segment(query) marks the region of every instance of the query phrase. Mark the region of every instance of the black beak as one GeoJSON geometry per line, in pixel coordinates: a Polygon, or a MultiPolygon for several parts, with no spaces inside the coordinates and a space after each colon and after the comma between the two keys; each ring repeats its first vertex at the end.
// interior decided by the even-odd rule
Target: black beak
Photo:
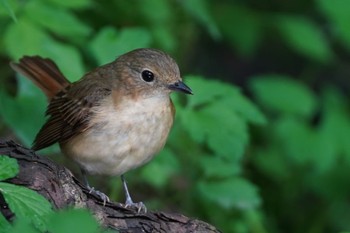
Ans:
{"type": "Polygon", "coordinates": [[[193,94],[192,90],[185,84],[181,81],[177,81],[179,82],[175,82],[174,84],[170,84],[168,87],[170,90],[182,92],[186,94],[193,94]]]}

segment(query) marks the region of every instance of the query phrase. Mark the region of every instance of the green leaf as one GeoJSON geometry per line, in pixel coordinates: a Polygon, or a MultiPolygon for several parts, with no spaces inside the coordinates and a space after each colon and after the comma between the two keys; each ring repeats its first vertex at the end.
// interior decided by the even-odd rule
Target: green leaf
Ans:
{"type": "Polygon", "coordinates": [[[85,71],[83,60],[81,55],[77,48],[73,46],[55,41],[55,40],[50,39],[46,41],[46,46],[40,49],[37,54],[47,57],[53,60],[57,64],[59,68],[66,77],[72,82],[79,80],[83,75],[85,71]]]}
{"type": "MultiPolygon", "coordinates": [[[[61,69],[63,73],[68,75],[67,77],[73,81],[81,77],[84,72],[83,64],[81,57],[76,48],[58,42],[52,39],[44,32],[35,26],[24,20],[16,24],[11,25],[5,35],[5,41],[6,47],[11,56],[18,58],[24,55],[39,55],[53,59],[61,69]],[[21,38],[21,43],[18,43],[18,38],[21,38]]],[[[19,88],[18,95],[14,98],[7,95],[4,90],[0,90],[0,112],[6,124],[11,127],[23,142],[28,146],[32,143],[36,133],[44,123],[44,114],[47,101],[42,92],[32,84],[27,78],[21,77],[18,80],[19,88]]]]}
{"type": "Polygon", "coordinates": [[[7,221],[3,215],[4,214],[0,214],[0,228],[2,233],[14,233],[12,227],[12,225],[7,221]]]}
{"type": "Polygon", "coordinates": [[[18,80],[19,82],[19,94],[14,98],[8,95],[4,91],[0,89],[0,113],[3,120],[16,134],[22,141],[25,145],[30,146],[34,138],[36,133],[44,122],[44,117],[45,107],[47,103],[43,93],[36,88],[28,79],[22,78],[18,80]]]}
{"type": "Polygon", "coordinates": [[[334,135],[324,130],[316,130],[307,125],[306,123],[294,118],[287,117],[280,119],[276,125],[276,135],[280,138],[279,144],[285,151],[290,160],[299,165],[313,167],[319,173],[324,173],[330,170],[336,163],[337,159],[336,152],[337,148],[334,142],[334,135]]]}
{"type": "Polygon", "coordinates": [[[26,13],[31,21],[41,26],[55,34],[69,39],[75,41],[79,38],[79,42],[83,38],[88,36],[91,32],[91,28],[90,28],[78,19],[72,12],[60,7],[47,5],[39,1],[30,1],[26,6],[26,13]]]}
{"type": "Polygon", "coordinates": [[[29,233],[40,233],[44,232],[36,228],[30,220],[32,219],[28,218],[22,218],[20,219],[16,219],[16,220],[13,225],[13,226],[9,232],[7,233],[24,233],[22,232],[29,233]]]}
{"type": "Polygon", "coordinates": [[[214,153],[227,159],[238,161],[243,154],[244,148],[247,142],[248,138],[245,122],[233,112],[224,109],[220,106],[215,105],[213,106],[209,106],[199,111],[189,110],[183,111],[181,115],[179,114],[182,123],[189,134],[194,140],[200,143],[207,143],[214,153]]]}
{"type": "Polygon", "coordinates": [[[152,24],[164,25],[165,23],[169,23],[171,18],[170,17],[172,14],[172,9],[169,1],[149,0],[147,1],[140,1],[138,2],[139,6],[139,9],[143,16],[152,24]],[[149,10],[152,9],[151,11],[149,10]]]}
{"type": "Polygon", "coordinates": [[[254,153],[253,160],[254,164],[264,175],[277,182],[284,182],[291,175],[293,175],[293,170],[292,172],[287,162],[286,164],[286,157],[281,155],[281,150],[278,148],[272,143],[270,143],[270,146],[265,146],[262,148],[258,148],[254,153]]]}
{"type": "Polygon", "coordinates": [[[111,62],[117,58],[118,56],[137,48],[149,47],[151,42],[151,37],[148,31],[142,28],[127,28],[118,32],[112,27],[106,27],[99,31],[93,39],[90,44],[90,48],[93,54],[97,60],[99,64],[105,64],[111,62]]]}
{"type": "Polygon", "coordinates": [[[38,55],[49,58],[55,61],[64,74],[72,81],[79,79],[84,72],[84,68],[80,53],[78,52],[77,48],[57,41],[51,38],[45,31],[33,24],[28,20],[23,19],[16,24],[11,24],[5,33],[4,40],[6,48],[11,57],[18,59],[24,55],[38,55]],[[21,42],[18,44],[18,38],[21,38],[21,42]]]}
{"type": "Polygon", "coordinates": [[[20,58],[24,54],[29,55],[34,54],[38,54],[38,48],[41,48],[45,43],[48,37],[41,29],[31,23],[27,20],[22,20],[15,24],[12,24],[8,27],[3,36],[5,47],[8,53],[11,57],[16,59],[20,58]],[[21,38],[21,43],[18,42],[18,38],[21,38]]]}
{"type": "Polygon", "coordinates": [[[187,85],[191,87],[195,95],[188,99],[188,105],[187,103],[188,108],[191,108],[216,101],[220,98],[225,96],[234,97],[239,94],[239,89],[232,85],[228,84],[215,80],[204,79],[200,76],[186,75],[184,79],[187,85]]]}
{"type": "Polygon", "coordinates": [[[248,181],[242,178],[236,177],[231,178],[220,181],[213,181],[209,182],[207,181],[203,181],[198,183],[198,189],[201,195],[206,199],[215,203],[224,208],[228,209],[232,208],[245,209],[250,209],[257,208],[261,203],[256,186],[252,184],[248,181]]]}
{"type": "Polygon", "coordinates": [[[11,158],[5,155],[0,155],[0,180],[5,180],[14,177],[19,171],[19,167],[16,159],[11,158]]]}
{"type": "Polygon", "coordinates": [[[238,89],[234,86],[217,81],[209,80],[205,80],[197,76],[186,76],[186,83],[194,90],[195,95],[188,98],[184,109],[179,106],[178,111],[178,115],[184,127],[195,141],[199,143],[205,143],[218,155],[229,160],[239,161],[249,140],[247,127],[247,122],[262,124],[266,121],[264,117],[252,103],[242,95],[238,89]]]}
{"type": "Polygon", "coordinates": [[[216,7],[215,17],[218,22],[218,26],[221,30],[224,37],[229,43],[232,47],[242,55],[247,57],[253,55],[262,39],[263,31],[263,18],[256,12],[246,7],[238,6],[238,4],[232,4],[228,3],[226,4],[221,4],[216,7]]]}
{"type": "Polygon", "coordinates": [[[289,46],[297,52],[305,56],[318,61],[325,62],[331,60],[333,56],[333,53],[325,37],[322,33],[317,25],[311,21],[306,18],[291,16],[280,16],[275,19],[278,25],[280,31],[285,40],[289,45],[289,46]]]}
{"type": "Polygon", "coordinates": [[[151,30],[153,38],[156,44],[160,44],[158,45],[164,50],[170,52],[175,52],[174,50],[176,49],[179,43],[178,39],[174,36],[171,30],[173,29],[162,25],[159,26],[156,26],[153,28],[151,30]]]}
{"type": "Polygon", "coordinates": [[[207,124],[201,126],[205,127],[207,131],[207,142],[209,147],[219,155],[227,159],[232,159],[235,161],[239,161],[243,155],[244,151],[249,139],[247,124],[242,118],[230,109],[227,109],[225,105],[219,103],[209,106],[200,113],[211,119],[207,124]]]}
{"type": "Polygon", "coordinates": [[[237,93],[234,97],[228,96],[228,95],[224,98],[219,101],[223,103],[221,104],[227,106],[227,108],[231,108],[235,110],[243,119],[251,123],[259,125],[263,125],[266,124],[267,120],[261,111],[251,101],[240,93],[237,93]]]}
{"type": "Polygon", "coordinates": [[[311,117],[315,110],[316,106],[316,100],[315,96],[304,84],[290,78],[286,76],[280,75],[263,75],[261,76],[254,77],[250,83],[250,87],[254,93],[255,97],[265,108],[278,112],[298,115],[304,117],[311,117]]]}
{"type": "Polygon", "coordinates": [[[156,187],[160,188],[165,186],[169,181],[172,175],[173,175],[177,172],[179,172],[180,168],[179,162],[177,158],[172,151],[166,148],[164,148],[159,155],[155,156],[157,157],[152,160],[152,162],[143,167],[141,172],[142,176],[143,177],[151,184],[156,187]]]}
{"type": "Polygon", "coordinates": [[[12,8],[9,3],[9,1],[5,0],[0,0],[0,1],[2,5],[6,10],[13,20],[15,22],[17,22],[17,19],[15,14],[12,8]]]}
{"type": "Polygon", "coordinates": [[[195,91],[195,95],[188,98],[187,104],[186,108],[196,108],[209,103],[214,104],[218,103],[224,108],[228,108],[236,112],[246,120],[252,123],[259,124],[266,124],[266,118],[251,101],[241,94],[240,90],[235,86],[215,80],[207,80],[199,76],[193,76],[189,75],[184,77],[186,83],[195,91]]]}
{"type": "Polygon", "coordinates": [[[93,5],[93,1],[89,0],[48,0],[51,2],[59,6],[65,7],[67,8],[78,9],[82,9],[90,6],[93,5]]]}
{"type": "Polygon", "coordinates": [[[199,165],[203,171],[204,172],[204,176],[208,178],[225,178],[230,177],[234,175],[238,175],[241,171],[241,164],[236,162],[232,161],[225,160],[217,156],[202,156],[198,161],[199,165]]]}
{"type": "Polygon", "coordinates": [[[328,19],[328,20],[332,23],[327,25],[327,27],[333,27],[333,30],[329,30],[334,33],[336,37],[340,39],[347,48],[350,49],[350,30],[349,32],[350,24],[350,6],[347,1],[339,0],[317,0],[316,2],[318,7],[320,10],[328,19]]]}
{"type": "Polygon", "coordinates": [[[205,0],[193,0],[189,1],[181,1],[182,6],[183,5],[184,9],[188,11],[191,16],[192,16],[207,29],[210,35],[215,39],[220,39],[221,35],[219,30],[210,12],[209,11],[210,8],[205,0]]]}
{"type": "Polygon", "coordinates": [[[139,10],[142,15],[148,23],[150,27],[150,31],[154,40],[154,42],[166,51],[174,52],[175,48],[176,48],[178,43],[178,39],[174,35],[174,31],[176,26],[174,18],[174,12],[170,1],[149,0],[147,1],[138,1],[139,6],[139,10]],[[152,9],[152,11],[149,10],[152,9]]]}
{"type": "Polygon", "coordinates": [[[0,191],[4,197],[10,208],[16,215],[18,221],[29,218],[36,227],[42,231],[46,231],[48,225],[47,214],[52,213],[51,205],[44,197],[33,191],[24,187],[19,186],[11,184],[0,182],[0,191]]]}
{"type": "Polygon", "coordinates": [[[85,209],[71,209],[62,211],[52,214],[48,218],[48,231],[55,233],[63,233],[72,232],[72,229],[74,229],[74,233],[94,233],[99,232],[99,225],[94,217],[85,209]],[[83,223],[78,225],[80,226],[77,227],[77,223],[83,223]]]}
{"type": "Polygon", "coordinates": [[[323,119],[320,130],[324,135],[328,136],[330,142],[334,143],[338,155],[344,155],[346,162],[350,164],[350,145],[348,141],[348,135],[350,135],[350,127],[347,97],[341,94],[337,89],[333,88],[328,88],[322,91],[322,99],[323,119]]]}

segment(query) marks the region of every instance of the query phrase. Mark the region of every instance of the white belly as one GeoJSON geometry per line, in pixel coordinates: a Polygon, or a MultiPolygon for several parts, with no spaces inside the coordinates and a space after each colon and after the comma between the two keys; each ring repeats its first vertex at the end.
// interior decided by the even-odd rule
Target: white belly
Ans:
{"type": "Polygon", "coordinates": [[[92,121],[94,126],[69,141],[68,143],[61,145],[63,153],[75,160],[83,169],[92,174],[115,175],[120,175],[130,170],[140,166],[152,159],[154,155],[162,149],[165,143],[173,121],[171,106],[169,97],[155,97],[142,100],[125,102],[119,106],[117,112],[112,103],[107,103],[103,106],[111,106],[105,110],[96,112],[92,121]]]}

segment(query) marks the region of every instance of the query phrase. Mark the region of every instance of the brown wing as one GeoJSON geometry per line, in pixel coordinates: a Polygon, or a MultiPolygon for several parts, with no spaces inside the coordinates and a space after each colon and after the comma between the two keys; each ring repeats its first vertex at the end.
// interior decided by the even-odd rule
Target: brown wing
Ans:
{"type": "Polygon", "coordinates": [[[32,148],[35,150],[39,150],[58,142],[64,142],[76,135],[86,130],[89,126],[89,121],[92,115],[91,108],[97,105],[107,96],[111,94],[111,90],[108,88],[103,86],[96,80],[98,82],[81,82],[75,83],[69,86],[52,98],[46,113],[50,117],[40,130],[36,137],[32,148]]]}
{"type": "Polygon", "coordinates": [[[37,135],[32,148],[38,150],[46,147],[58,142],[63,142],[75,135],[87,129],[89,125],[88,122],[92,115],[91,111],[91,107],[98,105],[102,99],[111,93],[107,81],[107,77],[101,76],[109,76],[109,73],[98,71],[89,73],[80,81],[72,84],[66,79],[52,60],[38,56],[25,56],[17,63],[11,62],[10,64],[13,69],[29,78],[39,87],[44,91],[50,101],[48,108],[46,113],[49,117],[47,121],[37,135]]]}

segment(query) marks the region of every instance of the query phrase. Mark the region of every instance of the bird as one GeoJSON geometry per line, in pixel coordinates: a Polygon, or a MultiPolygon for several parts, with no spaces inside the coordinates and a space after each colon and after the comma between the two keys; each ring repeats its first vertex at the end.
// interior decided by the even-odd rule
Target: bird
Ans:
{"type": "Polygon", "coordinates": [[[170,94],[175,91],[187,94],[193,94],[192,90],[182,80],[178,65],[172,57],[161,50],[150,48],[139,48],[123,54],[110,63],[100,66],[87,73],[78,81],[71,83],[63,74],[52,59],[36,56],[24,56],[17,62],[9,62],[12,69],[33,81],[45,94],[49,102],[46,112],[47,120],[37,134],[31,148],[36,151],[58,143],[63,154],[77,163],[81,170],[84,182],[90,192],[96,194],[105,204],[110,201],[108,196],[90,186],[86,178],[86,174],[96,175],[121,176],[123,186],[126,198],[125,207],[135,208],[139,211],[148,211],[142,202],[134,203],[130,195],[124,176],[126,172],[141,166],[150,161],[164,146],[173,123],[175,110],[170,94]]]}

